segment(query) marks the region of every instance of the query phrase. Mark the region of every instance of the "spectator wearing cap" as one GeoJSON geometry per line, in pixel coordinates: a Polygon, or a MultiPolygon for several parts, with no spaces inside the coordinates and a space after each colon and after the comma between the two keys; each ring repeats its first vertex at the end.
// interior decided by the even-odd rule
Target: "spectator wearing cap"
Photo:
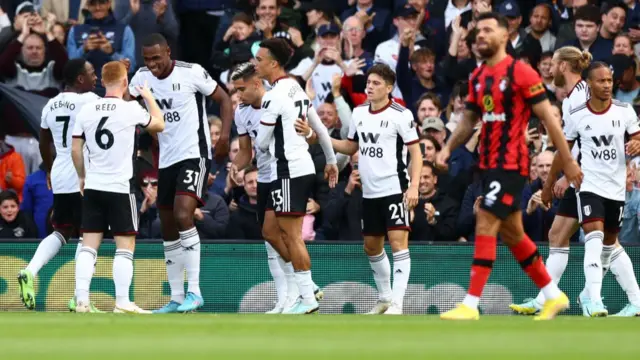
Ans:
{"type": "Polygon", "coordinates": [[[310,2],[302,3],[300,10],[306,15],[307,25],[311,30],[304,41],[305,45],[313,49],[317,48],[316,40],[318,35],[318,31],[321,26],[328,25],[336,22],[335,14],[330,3],[326,1],[318,0],[314,0],[310,2]]]}
{"type": "Polygon", "coordinates": [[[340,49],[340,28],[335,24],[321,25],[318,30],[318,44],[319,46],[313,59],[309,58],[303,59],[297,67],[290,72],[292,75],[301,76],[303,80],[311,82],[311,88],[316,96],[312,96],[313,105],[317,108],[323,103],[331,92],[331,88],[332,78],[334,74],[339,74],[346,73],[351,60],[343,61],[340,49]]]}
{"type": "Polygon", "coordinates": [[[139,65],[143,64],[142,51],[142,45],[143,39],[147,38],[150,34],[159,33],[163,35],[171,45],[177,44],[179,33],[179,25],[170,0],[157,0],[153,1],[135,0],[120,0],[115,2],[114,14],[120,23],[127,24],[133,32],[135,40],[135,64],[139,65]]]}
{"type": "MultiPolygon", "coordinates": [[[[52,0],[42,0],[40,11],[43,18],[48,19],[49,13],[55,16],[56,20],[62,23],[72,25],[83,22],[84,18],[81,10],[85,8],[87,0],[70,0],[66,1],[52,0]]],[[[121,1],[125,3],[128,1],[121,1]]]]}
{"type": "Polygon", "coordinates": [[[218,43],[216,48],[213,53],[213,67],[218,69],[225,70],[229,69],[235,65],[250,61],[253,57],[252,49],[256,47],[262,39],[262,35],[257,32],[250,16],[244,13],[238,13],[233,17],[231,25],[224,35],[222,40],[218,43]]]}
{"type": "Polygon", "coordinates": [[[385,39],[388,35],[390,30],[390,12],[386,9],[375,5],[373,0],[356,0],[355,4],[351,7],[343,12],[340,18],[344,23],[347,18],[354,16],[358,17],[365,28],[367,38],[375,43],[379,43],[385,39]]]}
{"type": "Polygon", "coordinates": [[[525,36],[527,35],[525,30],[520,28],[522,21],[522,16],[517,2],[513,0],[505,0],[498,8],[498,13],[506,17],[508,22],[508,26],[509,38],[511,45],[516,52],[520,49],[524,40],[525,36]]]}
{"type": "Polygon", "coordinates": [[[561,45],[561,46],[574,46],[582,50],[587,50],[593,55],[593,61],[606,61],[611,57],[613,45],[612,41],[608,41],[599,36],[599,28],[602,18],[599,9],[593,5],[586,5],[577,9],[575,13],[575,18],[574,27],[576,38],[561,45]]]}
{"type": "Polygon", "coordinates": [[[612,43],[617,35],[622,32],[625,24],[628,9],[624,2],[620,1],[609,0],[609,1],[602,4],[602,16],[601,14],[602,23],[599,33],[600,37],[604,40],[606,40],[612,43]]]}
{"type": "Polygon", "coordinates": [[[343,58],[348,60],[355,59],[359,59],[364,60],[365,64],[360,70],[365,73],[373,64],[373,53],[368,50],[372,47],[375,49],[375,45],[370,42],[367,43],[374,46],[368,46],[366,50],[364,42],[366,33],[364,30],[364,26],[359,18],[355,16],[351,16],[344,21],[342,32],[343,44],[343,58]]]}
{"type": "MultiPolygon", "coordinates": [[[[384,63],[393,69],[397,69],[398,62],[401,43],[401,35],[408,31],[415,29],[419,12],[413,7],[409,6],[399,6],[394,13],[393,24],[398,32],[390,39],[379,44],[376,48],[374,56],[374,61],[384,63]]],[[[392,96],[398,98],[403,98],[403,95],[397,85],[392,92],[392,96]]],[[[425,39],[419,32],[413,40],[414,44],[425,39]]],[[[406,61],[404,66],[409,66],[408,61],[406,61]]]]}
{"type": "Polygon", "coordinates": [[[555,50],[556,38],[551,31],[553,16],[553,10],[549,4],[539,4],[534,7],[531,13],[529,20],[530,24],[525,30],[527,33],[540,42],[543,52],[555,50]]]}
{"type": "Polygon", "coordinates": [[[420,129],[421,133],[425,133],[434,137],[442,148],[445,144],[446,136],[447,136],[446,129],[443,121],[438,117],[426,117],[422,122],[420,129]]]}
{"type": "Polygon", "coordinates": [[[614,78],[614,88],[617,88],[614,95],[614,98],[620,101],[628,103],[633,103],[635,98],[637,98],[640,91],[640,84],[636,77],[636,63],[633,58],[634,57],[623,55],[613,55],[611,58],[610,63],[613,70],[614,78]]]}
{"type": "MultiPolygon", "coordinates": [[[[89,12],[84,24],[77,24],[71,28],[68,36],[67,49],[70,58],[82,57],[93,64],[96,69],[101,69],[103,65],[110,61],[125,59],[129,59],[131,63],[128,71],[132,72],[136,70],[135,53],[135,39],[132,29],[127,25],[118,23],[111,9],[111,0],[87,0],[87,7],[89,12]]],[[[95,92],[99,95],[104,95],[105,90],[100,82],[101,72],[97,71],[98,79],[95,92]]]]}

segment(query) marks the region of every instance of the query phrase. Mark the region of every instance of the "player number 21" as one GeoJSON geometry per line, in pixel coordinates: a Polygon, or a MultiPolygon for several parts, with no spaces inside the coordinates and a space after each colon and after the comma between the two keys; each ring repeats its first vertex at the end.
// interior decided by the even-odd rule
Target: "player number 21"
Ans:
{"type": "Polygon", "coordinates": [[[392,213],[391,218],[393,220],[400,218],[404,218],[405,217],[404,213],[405,213],[405,206],[403,202],[396,204],[391,204],[389,205],[389,209],[392,213]]]}

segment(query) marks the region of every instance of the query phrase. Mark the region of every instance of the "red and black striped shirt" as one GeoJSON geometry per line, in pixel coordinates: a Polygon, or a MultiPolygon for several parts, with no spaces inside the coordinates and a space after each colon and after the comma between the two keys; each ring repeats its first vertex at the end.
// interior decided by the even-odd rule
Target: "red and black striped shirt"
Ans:
{"type": "Polygon", "coordinates": [[[479,142],[480,168],[484,170],[489,169],[500,169],[519,172],[522,176],[528,176],[529,170],[529,159],[525,136],[531,112],[531,106],[546,99],[545,88],[538,73],[528,65],[511,57],[507,57],[494,66],[484,64],[472,73],[469,84],[469,94],[467,99],[466,108],[477,113],[483,122],[479,142]]]}

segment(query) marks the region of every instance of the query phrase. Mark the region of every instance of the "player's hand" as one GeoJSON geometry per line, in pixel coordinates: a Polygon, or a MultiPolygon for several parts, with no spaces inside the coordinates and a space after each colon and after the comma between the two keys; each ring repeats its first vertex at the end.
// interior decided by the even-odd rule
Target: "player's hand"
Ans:
{"type": "Polygon", "coordinates": [[[553,186],[553,193],[556,198],[561,199],[564,195],[564,194],[569,187],[570,185],[566,178],[566,177],[563,176],[558,180],[556,182],[553,186]]]}
{"type": "Polygon", "coordinates": [[[215,161],[219,163],[223,161],[228,157],[229,153],[229,139],[228,135],[221,135],[215,147],[215,152],[214,157],[215,161]]]}
{"type": "Polygon", "coordinates": [[[581,184],[583,179],[583,174],[578,164],[575,160],[571,160],[569,163],[565,164],[564,169],[564,174],[567,179],[567,181],[575,186],[576,190],[579,190],[581,184]]]}
{"type": "Polygon", "coordinates": [[[410,210],[414,208],[418,203],[419,198],[418,189],[416,186],[412,186],[408,188],[404,194],[404,201],[406,205],[408,210],[410,210]]]}
{"type": "Polygon", "coordinates": [[[336,164],[327,164],[325,165],[324,176],[325,180],[327,180],[330,188],[335,188],[336,185],[338,181],[338,176],[339,172],[336,164]]]}
{"type": "Polygon", "coordinates": [[[435,164],[436,168],[440,169],[441,170],[448,170],[448,161],[450,156],[450,152],[449,148],[446,146],[441,149],[441,151],[436,154],[435,164]]]}
{"type": "Polygon", "coordinates": [[[85,179],[83,178],[79,178],[79,187],[81,195],[84,196],[85,179]]]}
{"type": "Polygon", "coordinates": [[[625,150],[627,155],[634,156],[640,154],[640,141],[636,140],[630,140],[625,146],[625,150]]]}
{"type": "Polygon", "coordinates": [[[204,218],[204,214],[202,212],[199,208],[196,208],[194,212],[194,218],[196,221],[200,221],[204,218]]]}
{"type": "Polygon", "coordinates": [[[144,84],[142,86],[138,85],[135,86],[136,91],[138,92],[143,99],[150,102],[154,102],[155,100],[153,96],[153,94],[148,86],[148,82],[145,80],[144,84]]]}
{"type": "Polygon", "coordinates": [[[475,215],[477,213],[481,203],[483,199],[483,196],[478,196],[475,201],[473,207],[473,214],[475,215]]]}
{"type": "Polygon", "coordinates": [[[540,191],[540,195],[541,203],[545,205],[548,209],[551,206],[554,194],[552,190],[552,186],[550,185],[545,185],[540,191]]]}

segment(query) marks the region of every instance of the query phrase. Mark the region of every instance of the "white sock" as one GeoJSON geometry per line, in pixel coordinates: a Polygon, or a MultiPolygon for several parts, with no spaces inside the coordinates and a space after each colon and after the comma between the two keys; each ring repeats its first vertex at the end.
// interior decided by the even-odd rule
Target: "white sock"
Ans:
{"type": "Polygon", "coordinates": [[[391,277],[391,270],[389,261],[386,252],[384,250],[381,254],[374,256],[369,256],[369,260],[373,275],[374,280],[377,288],[380,301],[388,302],[392,300],[391,277]]]}
{"type": "Polygon", "coordinates": [[[394,265],[393,285],[392,294],[392,301],[401,308],[403,307],[403,302],[409,280],[411,268],[411,262],[409,250],[407,249],[393,253],[394,265]]]}
{"type": "Polygon", "coordinates": [[[267,251],[268,259],[268,264],[270,272],[274,280],[275,288],[276,286],[277,302],[279,305],[284,304],[287,294],[287,282],[284,271],[280,264],[283,263],[279,254],[269,243],[265,241],[265,246],[267,251]]]}
{"type": "Polygon", "coordinates": [[[601,297],[602,277],[603,273],[601,256],[602,256],[604,232],[600,231],[593,231],[585,236],[584,272],[585,274],[586,285],[591,301],[599,301],[601,297]]]}
{"type": "MultiPolygon", "coordinates": [[[[569,247],[564,248],[550,247],[549,250],[549,255],[546,262],[546,268],[554,283],[558,284],[563,274],[566,269],[568,263],[569,253],[569,247]]],[[[546,300],[543,290],[542,292],[541,290],[535,300],[539,304],[544,304],[546,300]]]]}
{"type": "Polygon", "coordinates": [[[603,270],[603,279],[610,267],[610,263],[612,254],[615,249],[616,249],[616,245],[612,245],[603,245],[603,251],[602,249],[601,259],[603,270]]]}
{"type": "Polygon", "coordinates": [[[116,306],[121,307],[127,307],[130,303],[129,292],[132,281],[133,273],[133,252],[125,249],[116,249],[115,256],[114,255],[112,274],[115,286],[116,300],[116,306]]]}
{"type": "Polygon", "coordinates": [[[313,304],[317,302],[315,298],[313,286],[314,285],[312,280],[310,271],[295,271],[295,278],[300,294],[303,303],[309,305],[313,304]]]}
{"type": "Polygon", "coordinates": [[[93,273],[93,268],[96,261],[97,253],[94,249],[83,246],[78,255],[76,262],[76,269],[75,273],[76,281],[76,286],[75,291],[76,299],[79,303],[81,301],[87,303],[89,302],[89,295],[90,285],[93,273]]]}
{"type": "Polygon", "coordinates": [[[74,259],[75,260],[77,260],[77,258],[81,250],[83,245],[82,242],[82,238],[80,238],[77,245],[75,254],[74,259]]]}
{"type": "Polygon", "coordinates": [[[468,294],[467,293],[463,301],[463,304],[473,309],[477,309],[479,304],[480,299],[479,297],[468,294]]]}
{"type": "Polygon", "coordinates": [[[54,231],[41,241],[32,259],[26,268],[26,270],[30,271],[33,275],[35,277],[43,266],[47,264],[59,251],[62,246],[66,244],[66,241],[63,235],[56,231],[54,231]]]}
{"type": "Polygon", "coordinates": [[[199,284],[201,253],[201,248],[199,235],[197,229],[194,227],[188,230],[179,232],[184,253],[184,266],[186,270],[188,283],[188,292],[194,293],[196,295],[201,296],[199,284]]]}
{"type": "Polygon", "coordinates": [[[610,270],[616,277],[617,282],[618,282],[627,295],[630,303],[635,306],[640,307],[640,288],[638,285],[631,260],[625,250],[621,246],[612,252],[610,270]]]}
{"type": "Polygon", "coordinates": [[[184,255],[180,239],[172,241],[165,241],[163,242],[168,281],[170,286],[171,294],[171,300],[181,304],[184,302],[185,295],[184,290],[184,261],[183,259],[184,255]]]}
{"type": "Polygon", "coordinates": [[[297,299],[300,295],[297,282],[295,276],[295,271],[291,262],[287,262],[289,263],[284,263],[283,270],[285,275],[285,279],[287,284],[287,297],[291,299],[297,299]]]}
{"type": "Polygon", "coordinates": [[[545,286],[541,289],[546,299],[554,299],[558,297],[561,293],[556,283],[552,281],[550,283],[545,286]]]}

